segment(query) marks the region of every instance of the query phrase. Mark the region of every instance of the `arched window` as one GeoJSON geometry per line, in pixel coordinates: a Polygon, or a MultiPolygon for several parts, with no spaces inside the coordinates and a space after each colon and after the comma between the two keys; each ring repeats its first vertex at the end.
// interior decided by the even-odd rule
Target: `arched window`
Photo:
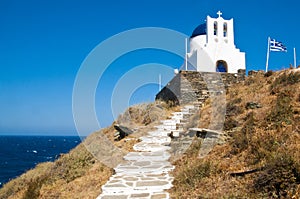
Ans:
{"type": "Polygon", "coordinates": [[[214,25],[214,35],[217,35],[218,29],[218,24],[215,20],[214,25]]]}
{"type": "Polygon", "coordinates": [[[224,73],[228,72],[228,67],[226,61],[220,60],[218,62],[217,60],[216,67],[216,72],[226,72],[224,73]]]}
{"type": "Polygon", "coordinates": [[[227,37],[227,25],[226,21],[223,25],[223,36],[226,37],[227,37]]]}

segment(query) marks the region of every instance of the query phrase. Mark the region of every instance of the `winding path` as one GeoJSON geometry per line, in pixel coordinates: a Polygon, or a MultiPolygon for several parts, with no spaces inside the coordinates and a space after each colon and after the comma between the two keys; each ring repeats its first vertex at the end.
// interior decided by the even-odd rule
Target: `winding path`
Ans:
{"type": "Polygon", "coordinates": [[[184,115],[189,114],[190,110],[194,108],[194,106],[186,106],[181,109],[181,112],[173,112],[171,119],[161,121],[162,125],[156,126],[157,130],[149,132],[147,136],[140,137],[141,142],[135,144],[133,148],[136,152],[129,152],[124,158],[125,161],[114,168],[115,173],[106,184],[102,186],[102,194],[97,197],[97,199],[127,199],[131,198],[148,199],[155,199],[170,198],[167,190],[171,188],[172,186],[173,177],[168,173],[175,168],[169,161],[170,155],[169,151],[170,149],[171,140],[168,135],[171,131],[176,132],[177,126],[184,117],[184,115]]]}

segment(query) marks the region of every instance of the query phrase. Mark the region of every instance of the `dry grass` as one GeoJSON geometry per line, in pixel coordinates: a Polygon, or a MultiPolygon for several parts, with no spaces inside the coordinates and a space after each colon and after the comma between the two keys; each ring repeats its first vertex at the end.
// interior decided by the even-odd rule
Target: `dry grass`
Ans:
{"type": "MultiPolygon", "coordinates": [[[[279,72],[273,72],[266,75],[259,73],[255,76],[247,78],[244,84],[235,85],[231,87],[227,93],[226,114],[224,132],[229,139],[225,144],[216,146],[206,157],[199,159],[196,152],[200,147],[201,143],[194,145],[186,155],[176,162],[176,168],[174,172],[174,186],[172,190],[172,196],[175,198],[299,198],[300,190],[300,108],[300,71],[287,70],[279,72]],[[263,107],[252,109],[246,109],[247,102],[254,102],[258,103],[263,107]],[[238,172],[249,171],[257,168],[256,172],[251,173],[240,176],[229,175],[238,172]]],[[[207,121],[211,117],[212,111],[210,103],[207,103],[205,107],[201,110],[200,125],[206,129],[209,125],[207,121]]]]}
{"type": "Polygon", "coordinates": [[[109,162],[113,164],[117,164],[124,154],[131,150],[133,145],[138,142],[138,137],[151,129],[160,120],[167,117],[177,107],[172,107],[162,102],[154,102],[156,103],[138,105],[131,107],[112,124],[118,123],[135,129],[135,133],[120,141],[114,143],[114,130],[113,125],[109,127],[93,133],[89,136],[79,145],[68,153],[62,155],[54,162],[48,162],[39,164],[33,169],[28,171],[19,177],[10,181],[0,189],[0,198],[20,199],[49,198],[96,198],[101,192],[101,186],[106,183],[109,178],[113,173],[113,169],[108,167],[103,164],[109,162]],[[115,146],[120,150],[111,150],[115,146]]]}

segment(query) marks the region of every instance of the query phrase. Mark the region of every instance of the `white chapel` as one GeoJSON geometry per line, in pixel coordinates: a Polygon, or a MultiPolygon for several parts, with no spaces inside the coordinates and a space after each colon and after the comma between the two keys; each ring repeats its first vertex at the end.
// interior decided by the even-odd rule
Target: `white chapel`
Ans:
{"type": "Polygon", "coordinates": [[[189,39],[190,45],[190,52],[187,52],[186,55],[185,62],[182,68],[184,68],[187,70],[196,70],[202,72],[218,72],[237,73],[239,69],[245,69],[245,52],[241,52],[234,44],[234,36],[233,19],[226,20],[221,17],[222,14],[219,10],[218,14],[218,18],[212,18],[208,15],[205,23],[198,26],[193,32],[189,39]]]}

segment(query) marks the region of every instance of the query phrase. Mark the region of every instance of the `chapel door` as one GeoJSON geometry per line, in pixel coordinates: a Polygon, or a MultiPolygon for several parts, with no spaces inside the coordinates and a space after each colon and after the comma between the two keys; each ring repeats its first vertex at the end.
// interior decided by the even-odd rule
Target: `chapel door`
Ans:
{"type": "Polygon", "coordinates": [[[218,62],[217,60],[216,67],[216,72],[226,72],[224,73],[228,72],[228,67],[226,61],[220,60],[218,62]]]}

